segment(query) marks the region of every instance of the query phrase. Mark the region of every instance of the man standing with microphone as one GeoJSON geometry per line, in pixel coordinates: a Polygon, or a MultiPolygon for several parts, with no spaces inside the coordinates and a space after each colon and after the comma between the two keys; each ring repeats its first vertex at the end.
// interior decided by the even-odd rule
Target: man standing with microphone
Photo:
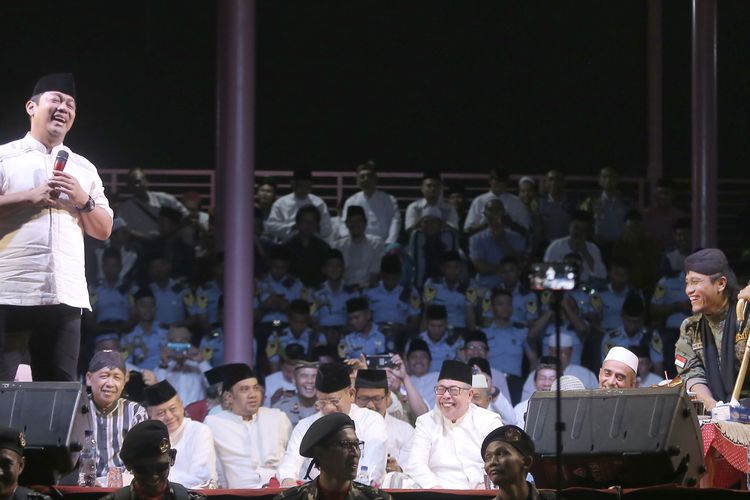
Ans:
{"type": "MultiPolygon", "coordinates": [[[[0,352],[4,351],[8,332],[31,330],[29,349],[34,380],[75,381],[80,341],[81,310],[90,307],[84,269],[84,234],[100,240],[108,239],[112,228],[112,212],[95,166],[85,158],[72,151],[62,144],[76,117],[76,92],[72,73],[47,74],[39,79],[25,108],[30,118],[30,129],[24,138],[0,146],[0,352]]],[[[13,380],[17,366],[5,356],[0,356],[0,380],[13,380]]]]}

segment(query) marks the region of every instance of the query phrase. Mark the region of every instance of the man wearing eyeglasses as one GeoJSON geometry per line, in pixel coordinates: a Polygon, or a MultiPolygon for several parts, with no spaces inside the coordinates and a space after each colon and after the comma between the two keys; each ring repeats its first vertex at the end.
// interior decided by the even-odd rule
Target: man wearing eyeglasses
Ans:
{"type": "Polygon", "coordinates": [[[485,437],[494,429],[502,425],[500,415],[472,404],[472,369],[467,363],[447,359],[442,366],[435,389],[436,404],[434,409],[418,418],[408,457],[403,467],[410,481],[404,480],[403,487],[454,489],[475,489],[484,488],[484,466],[479,449],[485,437]]]}
{"type": "MultiPolygon", "coordinates": [[[[352,385],[349,366],[343,363],[327,363],[319,366],[315,384],[318,395],[317,412],[299,421],[293,430],[283,458],[278,469],[277,476],[280,480],[282,487],[296,486],[301,481],[308,479],[309,458],[303,457],[300,453],[300,445],[306,433],[316,421],[325,415],[340,413],[347,415],[354,421],[359,432],[359,438],[366,443],[361,455],[357,477],[361,483],[380,485],[385,474],[387,435],[384,419],[374,411],[354,405],[355,391],[352,385]]],[[[317,471],[309,471],[309,478],[315,479],[317,471]]]]}
{"type": "Polygon", "coordinates": [[[243,363],[224,365],[222,394],[230,408],[206,417],[205,422],[213,433],[216,453],[218,461],[220,486],[234,489],[243,488],[259,488],[268,483],[269,479],[275,475],[284,453],[291,430],[291,423],[283,411],[273,408],[261,407],[263,399],[263,389],[255,372],[247,365],[243,363]]]}
{"type": "Polygon", "coordinates": [[[355,402],[358,407],[370,409],[380,414],[384,419],[387,431],[387,457],[386,472],[403,472],[400,463],[405,458],[407,447],[415,430],[409,423],[388,414],[387,410],[393,401],[388,386],[387,374],[385,370],[359,369],[355,381],[355,402]]]}

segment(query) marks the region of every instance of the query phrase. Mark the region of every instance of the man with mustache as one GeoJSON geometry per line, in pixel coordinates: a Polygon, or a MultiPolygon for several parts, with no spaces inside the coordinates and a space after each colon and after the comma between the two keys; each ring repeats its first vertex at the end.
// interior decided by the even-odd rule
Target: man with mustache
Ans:
{"type": "Polygon", "coordinates": [[[134,478],[131,484],[105,496],[102,500],[117,500],[124,499],[137,500],[141,499],[146,500],[162,499],[167,500],[198,500],[206,497],[190,491],[178,483],[170,482],[168,478],[170,469],[174,464],[177,451],[171,447],[168,430],[165,424],[156,420],[147,420],[133,427],[127,434],[120,452],[120,457],[128,470],[133,474],[134,478]]]}
{"type": "Polygon", "coordinates": [[[86,383],[91,389],[89,405],[93,435],[97,448],[97,458],[96,469],[97,477],[105,477],[110,467],[120,467],[124,465],[119,454],[123,445],[123,438],[134,426],[148,418],[146,409],[138,403],[121,397],[127,378],[128,371],[119,351],[103,350],[95,353],[91,360],[85,377],[86,383]]]}
{"type": "Polygon", "coordinates": [[[303,485],[291,488],[276,496],[274,500],[289,499],[300,499],[332,498],[352,500],[361,499],[386,500],[391,499],[391,495],[379,489],[355,482],[358,472],[362,448],[366,443],[360,440],[355,431],[355,422],[345,413],[334,412],[324,416],[313,422],[302,439],[299,449],[300,456],[312,459],[308,471],[314,466],[320,470],[319,476],[314,480],[303,485]]]}
{"type": "MultiPolygon", "coordinates": [[[[85,274],[84,234],[99,240],[109,239],[113,223],[113,215],[95,166],[85,158],[71,151],[63,142],[76,118],[76,90],[72,73],[48,74],[38,80],[24,108],[30,120],[30,129],[24,138],[0,146],[0,290],[0,353],[4,350],[7,331],[31,330],[29,350],[34,380],[74,381],[77,377],[82,309],[91,309],[85,274]],[[62,154],[68,162],[56,161],[62,154]]],[[[14,380],[18,362],[0,357],[0,380],[14,380]]]]}
{"type": "MultiPolygon", "coordinates": [[[[736,279],[723,252],[715,248],[706,248],[689,255],[685,260],[685,292],[690,302],[693,315],[684,320],[680,328],[680,335],[675,347],[675,365],[688,390],[695,393],[698,399],[704,402],[706,410],[710,411],[718,401],[729,402],[744,352],[750,328],[746,324],[743,330],[738,331],[742,318],[737,317],[733,290],[736,279]]],[[[747,377],[741,395],[747,397],[748,391],[747,377]]]]}

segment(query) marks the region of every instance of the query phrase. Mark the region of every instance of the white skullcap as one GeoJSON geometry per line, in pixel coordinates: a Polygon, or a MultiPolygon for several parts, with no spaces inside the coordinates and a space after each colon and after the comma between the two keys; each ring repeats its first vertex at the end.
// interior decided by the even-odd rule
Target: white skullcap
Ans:
{"type": "Polygon", "coordinates": [[[531,183],[532,185],[536,185],[536,181],[531,177],[527,176],[524,176],[520,178],[518,184],[520,185],[519,186],[525,182],[531,183]]]}
{"type": "Polygon", "coordinates": [[[482,373],[472,375],[472,388],[482,389],[483,388],[488,388],[486,376],[482,373]]]}
{"type": "Polygon", "coordinates": [[[615,346],[610,349],[605,358],[604,361],[612,360],[622,362],[630,368],[637,374],[638,372],[638,356],[626,348],[619,346],[615,346]]]}
{"type": "Polygon", "coordinates": [[[574,376],[570,375],[564,375],[559,379],[555,381],[551,390],[557,390],[558,383],[561,391],[584,390],[586,389],[584,385],[581,380],[574,376]]]}
{"type": "Polygon", "coordinates": [[[423,218],[428,217],[432,217],[440,219],[442,219],[442,214],[441,210],[437,207],[433,206],[426,206],[422,211],[422,216],[423,218]]]}
{"type": "MultiPolygon", "coordinates": [[[[573,339],[571,335],[566,333],[560,333],[560,348],[568,348],[573,346],[573,339]]],[[[556,339],[555,335],[551,335],[545,339],[546,342],[549,347],[556,347],[556,339]]]]}

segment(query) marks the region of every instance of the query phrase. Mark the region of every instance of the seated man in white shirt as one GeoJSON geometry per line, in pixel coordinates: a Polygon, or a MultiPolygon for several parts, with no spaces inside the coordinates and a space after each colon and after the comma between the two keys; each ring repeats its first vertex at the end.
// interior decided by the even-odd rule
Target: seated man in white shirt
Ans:
{"type": "Polygon", "coordinates": [[[202,423],[194,421],[185,416],[183,403],[175,389],[168,381],[165,380],[145,388],[145,403],[150,419],[162,421],[169,431],[169,438],[173,448],[177,450],[175,462],[169,471],[169,481],[181,484],[187,488],[196,489],[214,488],[218,487],[218,481],[213,436],[209,427],[202,423]]]}
{"type": "Polygon", "coordinates": [[[588,239],[592,222],[592,217],[590,213],[580,210],[573,212],[568,231],[569,235],[552,241],[547,248],[544,255],[544,262],[554,262],[563,261],[569,253],[576,253],[582,258],[582,266],[580,270],[580,280],[585,283],[593,279],[606,280],[607,273],[599,247],[588,239]]]}
{"type": "Polygon", "coordinates": [[[269,479],[275,475],[288,441],[292,426],[287,416],[281,410],[261,407],[263,391],[256,374],[249,366],[243,363],[229,365],[225,365],[222,392],[230,409],[206,416],[205,422],[213,433],[219,469],[220,486],[233,489],[244,488],[259,488],[268,483],[269,479]]]}
{"type": "Polygon", "coordinates": [[[405,459],[414,429],[409,423],[389,415],[386,411],[390,405],[392,397],[388,387],[387,375],[385,370],[361,369],[357,371],[355,382],[355,403],[362,408],[367,408],[380,414],[384,419],[388,435],[387,446],[387,463],[386,468],[387,472],[402,472],[400,464],[405,459]]]}
{"type": "MultiPolygon", "coordinates": [[[[353,404],[355,391],[352,385],[350,367],[343,363],[320,364],[316,379],[316,388],[318,392],[318,406],[320,411],[299,421],[292,433],[283,460],[279,466],[277,476],[281,481],[282,487],[296,486],[298,481],[306,479],[310,460],[300,455],[300,444],[305,434],[312,424],[324,415],[328,415],[337,412],[348,414],[356,424],[359,438],[366,443],[359,462],[357,477],[368,482],[381,483],[385,474],[387,435],[385,422],[382,416],[375,412],[353,404]]],[[[314,470],[309,473],[313,480],[318,474],[314,470]]]]}
{"type": "Polygon", "coordinates": [[[481,443],[492,430],[502,425],[500,415],[472,404],[472,368],[462,361],[446,360],[442,366],[436,388],[437,403],[434,409],[418,418],[415,432],[406,461],[403,466],[406,477],[403,481],[403,487],[455,489],[473,489],[484,488],[484,465],[480,452],[481,443]]]}

